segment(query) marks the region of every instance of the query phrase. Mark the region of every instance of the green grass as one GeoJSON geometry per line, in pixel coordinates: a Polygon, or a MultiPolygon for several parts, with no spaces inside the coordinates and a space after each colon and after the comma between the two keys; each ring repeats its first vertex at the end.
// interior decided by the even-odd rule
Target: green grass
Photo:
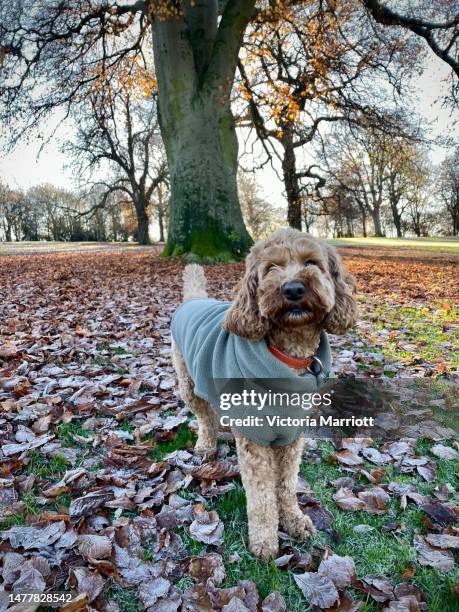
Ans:
{"type": "Polygon", "coordinates": [[[109,360],[107,358],[100,356],[101,357],[97,357],[93,360],[93,364],[95,365],[104,366],[108,364],[109,364],[109,360]]]}
{"type": "MultiPolygon", "coordinates": [[[[322,462],[318,464],[303,463],[301,473],[311,485],[314,496],[335,515],[332,527],[340,533],[340,540],[337,544],[328,542],[337,554],[351,556],[355,560],[358,576],[380,574],[391,578],[394,583],[402,581],[401,571],[416,560],[416,553],[411,543],[415,530],[424,531],[421,518],[426,515],[411,501],[403,512],[400,508],[400,500],[392,494],[387,513],[380,515],[370,515],[365,512],[344,512],[337,507],[332,498],[335,488],[323,485],[346,473],[337,466],[322,462]],[[401,523],[405,529],[404,535],[391,533],[381,529],[390,522],[401,523]],[[353,531],[354,527],[363,523],[374,528],[372,531],[360,534],[353,531]]],[[[432,569],[418,567],[413,580],[429,597],[429,611],[434,612],[442,612],[456,609],[457,602],[451,595],[449,586],[451,582],[459,578],[459,568],[446,574],[432,569]]],[[[396,481],[415,484],[418,491],[427,495],[440,482],[448,482],[454,484],[459,467],[459,462],[437,460],[438,469],[437,478],[434,483],[426,483],[419,476],[410,474],[397,474],[393,466],[384,466],[389,475],[382,482],[396,481]]],[[[367,610],[377,610],[376,605],[368,604],[367,610]]],[[[329,537],[320,533],[326,544],[329,537]]],[[[375,467],[367,463],[367,469],[375,467]]],[[[362,484],[369,485],[364,478],[362,484]]]]}
{"type": "Polygon", "coordinates": [[[25,525],[27,513],[22,511],[21,513],[17,513],[10,516],[1,521],[0,522],[0,531],[9,529],[11,527],[18,525],[25,525]]]}
{"type": "MultiPolygon", "coordinates": [[[[334,450],[329,444],[321,443],[322,461],[318,463],[305,461],[301,467],[301,474],[311,485],[313,496],[334,515],[333,529],[338,533],[338,542],[329,533],[318,532],[311,542],[294,542],[295,546],[304,552],[329,546],[339,555],[349,555],[354,559],[359,576],[384,574],[395,583],[403,581],[402,571],[416,562],[416,553],[411,543],[416,529],[425,532],[422,522],[424,513],[411,501],[403,512],[400,508],[400,499],[392,494],[387,513],[383,515],[370,515],[365,512],[344,512],[337,507],[332,498],[335,489],[328,482],[348,474],[337,465],[323,459],[334,450]],[[404,525],[405,531],[401,534],[386,531],[382,528],[389,523],[399,523],[404,525]],[[353,528],[363,523],[374,529],[365,533],[356,533],[353,528]]],[[[245,493],[240,483],[236,481],[236,488],[225,495],[218,497],[207,504],[208,509],[215,509],[225,524],[223,554],[227,577],[222,587],[234,586],[240,580],[248,579],[256,582],[261,599],[276,589],[285,597],[288,612],[297,612],[310,610],[294,580],[292,571],[279,570],[274,563],[260,562],[247,549],[247,527],[245,493]],[[230,556],[236,552],[241,560],[230,564],[230,556]]],[[[412,581],[427,594],[430,612],[442,612],[459,609],[457,602],[451,594],[451,587],[459,578],[459,568],[447,573],[443,573],[416,565],[416,573],[412,581]]],[[[439,482],[448,482],[454,486],[459,468],[459,461],[436,460],[438,477],[434,483],[427,483],[415,474],[398,474],[393,466],[384,466],[388,474],[382,482],[394,481],[415,484],[418,491],[427,495],[439,482]]],[[[190,555],[204,554],[212,548],[194,540],[182,528],[179,532],[190,555]]],[[[432,442],[419,441],[417,450],[427,455],[432,442]]],[[[368,612],[376,612],[378,605],[369,598],[363,609],[368,612]]],[[[362,593],[352,591],[356,599],[366,599],[362,593]]],[[[361,485],[371,486],[363,476],[361,485]]],[[[375,466],[367,463],[367,471],[375,466]]]]}
{"type": "Polygon", "coordinates": [[[98,461],[93,465],[87,468],[89,472],[97,472],[102,469],[103,469],[103,463],[102,461],[98,461]]]}
{"type": "Polygon", "coordinates": [[[119,606],[121,612],[138,612],[140,608],[138,602],[137,589],[130,589],[119,586],[116,582],[112,582],[112,585],[105,591],[104,595],[105,601],[114,600],[119,606]]]}
{"type": "Polygon", "coordinates": [[[13,514],[0,522],[0,530],[5,530],[13,526],[20,525],[25,525],[27,517],[36,516],[40,514],[43,510],[43,507],[39,506],[36,502],[37,493],[32,490],[23,494],[20,498],[20,501],[24,503],[24,509],[20,512],[13,514]]]}
{"type": "Polygon", "coordinates": [[[125,420],[121,422],[120,427],[121,430],[126,432],[129,433],[133,433],[135,430],[135,428],[129,420],[125,420]]]}
{"type": "Polygon", "coordinates": [[[29,463],[25,466],[24,473],[28,474],[32,474],[40,478],[48,478],[51,476],[61,475],[65,472],[69,465],[65,458],[58,454],[53,457],[46,457],[37,451],[33,450],[28,455],[29,463]]]}
{"type": "Polygon", "coordinates": [[[56,429],[58,437],[67,447],[81,447],[82,443],[74,440],[73,436],[77,435],[86,438],[90,444],[92,441],[90,438],[91,433],[84,429],[80,421],[76,420],[66,423],[62,423],[58,425],[56,429]]]}
{"type": "Polygon", "coordinates": [[[109,349],[113,356],[114,355],[125,355],[130,354],[124,348],[115,346],[110,346],[109,349]]]}
{"type": "Polygon", "coordinates": [[[455,237],[437,237],[415,238],[393,238],[359,237],[357,238],[350,238],[330,239],[326,241],[334,246],[345,247],[365,247],[370,246],[375,247],[387,247],[388,249],[419,250],[441,253],[459,253],[459,239],[455,237]]]}
{"type": "Polygon", "coordinates": [[[39,515],[43,508],[39,506],[36,502],[36,496],[33,491],[29,491],[21,496],[20,500],[25,504],[24,513],[31,515],[39,515]]]}
{"type": "MultiPolygon", "coordinates": [[[[278,569],[273,561],[269,562],[260,561],[247,550],[247,526],[245,493],[240,483],[236,483],[236,489],[217,499],[215,507],[226,527],[223,534],[224,544],[224,561],[226,573],[226,579],[222,587],[234,586],[240,580],[253,580],[257,585],[260,598],[263,599],[273,591],[280,591],[285,598],[288,611],[304,610],[304,602],[298,602],[298,596],[299,592],[291,572],[286,572],[278,569]],[[229,563],[229,557],[235,553],[239,554],[240,560],[235,563],[229,563]]],[[[304,546],[299,545],[300,550],[307,550],[304,546]]]]}
{"type": "Polygon", "coordinates": [[[101,342],[97,344],[96,348],[101,354],[93,359],[92,362],[94,365],[105,366],[113,369],[114,373],[122,375],[126,375],[129,374],[129,370],[121,367],[117,364],[113,363],[112,359],[117,356],[129,355],[130,353],[122,347],[117,346],[113,346],[106,342],[101,342]]]}
{"type": "MultiPolygon", "coordinates": [[[[246,501],[244,491],[240,482],[234,481],[235,489],[209,503],[207,508],[216,510],[226,526],[223,533],[223,557],[226,574],[226,579],[218,588],[226,588],[236,585],[239,580],[253,580],[257,585],[259,594],[262,599],[275,590],[282,593],[287,603],[287,611],[305,610],[304,601],[298,603],[298,588],[294,581],[292,573],[279,570],[273,562],[260,561],[248,551],[246,546],[247,536],[246,501]],[[230,563],[230,556],[236,552],[241,559],[236,562],[230,563]]],[[[178,531],[190,555],[197,556],[213,550],[213,547],[194,540],[188,535],[184,529],[179,529],[178,531]]],[[[304,546],[299,545],[302,550],[307,550],[304,546]]]]}
{"type": "Polygon", "coordinates": [[[459,330],[454,327],[459,317],[459,309],[454,307],[447,309],[430,306],[419,308],[400,306],[396,308],[388,308],[386,304],[373,304],[371,311],[371,322],[377,342],[371,345],[364,337],[360,338],[366,345],[366,349],[375,352],[382,352],[391,362],[402,361],[405,365],[427,362],[435,362],[454,369],[459,367],[459,353],[444,347],[459,343],[459,330]],[[416,345],[416,350],[412,351],[403,350],[403,345],[416,345]],[[378,335],[379,330],[385,330],[395,333],[388,335],[378,335]]]}
{"type": "Polygon", "coordinates": [[[148,454],[150,458],[156,461],[161,461],[165,455],[174,451],[188,448],[193,446],[196,440],[196,434],[190,429],[186,423],[183,423],[177,430],[175,438],[166,442],[158,442],[156,445],[148,454]]]}

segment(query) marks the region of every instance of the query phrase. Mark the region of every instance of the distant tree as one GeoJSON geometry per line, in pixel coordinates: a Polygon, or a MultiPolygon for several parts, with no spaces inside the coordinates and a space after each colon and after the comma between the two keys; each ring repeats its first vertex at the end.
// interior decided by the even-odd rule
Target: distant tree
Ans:
{"type": "MultiPolygon", "coordinates": [[[[105,207],[109,195],[119,190],[132,200],[137,220],[137,240],[142,244],[150,243],[149,232],[150,209],[154,191],[167,177],[167,165],[158,126],[156,102],[155,83],[144,84],[148,89],[148,96],[140,95],[136,97],[128,89],[125,82],[113,79],[107,86],[92,93],[88,98],[86,104],[80,106],[78,116],[78,127],[75,141],[68,144],[65,149],[73,156],[74,164],[79,169],[81,182],[87,182],[89,178],[102,188],[98,191],[101,199],[94,207],[105,207]],[[101,172],[111,174],[112,178],[104,180],[97,178],[101,172]]],[[[92,208],[83,214],[92,214],[92,208]]]]}
{"type": "Polygon", "coordinates": [[[369,130],[353,130],[352,134],[343,130],[334,132],[333,137],[334,145],[327,153],[330,172],[334,179],[340,183],[342,189],[349,192],[353,197],[372,219],[375,237],[384,235],[381,219],[381,211],[384,201],[384,192],[389,160],[386,147],[380,142],[387,137],[371,127],[369,130]]]}
{"type": "Polygon", "coordinates": [[[387,153],[387,175],[386,186],[387,198],[392,216],[392,221],[396,230],[397,237],[403,237],[403,223],[405,214],[412,204],[411,202],[413,190],[419,194],[418,174],[430,175],[430,165],[425,158],[424,151],[414,142],[402,137],[396,137],[385,141],[384,145],[387,153]]]}
{"type": "Polygon", "coordinates": [[[394,126],[400,125],[399,133],[392,133],[384,128],[355,126],[348,130],[344,125],[334,130],[327,140],[322,152],[323,163],[327,166],[331,184],[321,199],[326,205],[330,198],[345,198],[360,216],[363,235],[367,234],[367,216],[372,219],[375,237],[384,235],[382,217],[395,227],[397,236],[403,236],[404,218],[412,204],[414,191],[419,197],[419,186],[417,178],[418,173],[428,173],[429,163],[426,159],[419,130],[405,117],[396,115],[391,118],[394,126]],[[391,215],[384,214],[386,207],[391,215]]]}
{"type": "Polygon", "coordinates": [[[42,184],[30,188],[27,193],[27,200],[29,209],[33,210],[37,220],[38,230],[36,233],[40,238],[56,241],[84,240],[86,237],[82,226],[74,211],[82,210],[84,206],[84,202],[76,195],[65,189],[57,187],[51,184],[42,184]]]}
{"type": "Polygon", "coordinates": [[[97,206],[103,195],[101,188],[96,186],[84,196],[50,184],[43,184],[32,187],[26,192],[9,188],[6,184],[0,183],[0,240],[10,241],[15,240],[90,241],[125,240],[132,239],[136,230],[135,216],[131,202],[128,203],[129,214],[134,220],[134,227],[127,229],[122,210],[123,205],[118,201],[114,194],[110,194],[104,207],[97,206]],[[93,214],[84,215],[89,209],[93,214]]]}
{"type": "Polygon", "coordinates": [[[430,160],[426,157],[420,157],[416,161],[416,171],[410,174],[406,194],[407,204],[406,213],[406,217],[402,223],[407,231],[413,233],[418,237],[434,234],[438,222],[439,210],[435,206],[433,197],[432,176],[432,169],[430,160]]]}
{"type": "Polygon", "coordinates": [[[4,237],[4,239],[8,242],[21,239],[21,234],[20,230],[21,226],[21,193],[12,189],[7,185],[0,182],[0,222],[4,237]]]}
{"type": "Polygon", "coordinates": [[[126,241],[130,238],[130,234],[125,225],[121,207],[119,201],[121,195],[122,197],[122,192],[115,192],[108,197],[106,204],[103,210],[106,212],[107,224],[107,231],[110,238],[115,242],[126,241]]]}
{"type": "Polygon", "coordinates": [[[40,240],[40,232],[41,210],[34,206],[27,193],[22,193],[21,222],[21,240],[28,241],[36,241],[40,240]]]}
{"type": "Polygon", "coordinates": [[[437,195],[442,205],[450,220],[451,235],[459,236],[459,148],[456,148],[456,151],[444,160],[440,167],[438,175],[438,182],[437,195]]]}
{"type": "Polygon", "coordinates": [[[309,161],[305,149],[312,153],[311,144],[327,127],[336,123],[374,125],[382,129],[390,116],[382,112],[407,76],[411,77],[418,64],[417,45],[407,44],[398,37],[391,36],[370,19],[360,3],[351,1],[322,2],[316,0],[302,3],[290,3],[288,9],[273,2],[269,20],[263,15],[252,23],[247,32],[244,54],[238,64],[240,76],[239,93],[246,101],[249,116],[268,158],[279,160],[288,206],[287,220],[290,226],[300,229],[313,212],[304,209],[324,185],[324,177],[315,161],[309,161]]]}
{"type": "Polygon", "coordinates": [[[167,188],[167,184],[163,183],[156,189],[153,199],[154,207],[154,215],[158,222],[159,230],[159,238],[160,242],[165,242],[166,231],[169,220],[169,206],[170,194],[167,188]]]}
{"type": "MultiPolygon", "coordinates": [[[[358,206],[356,206],[356,198],[354,193],[349,188],[349,183],[347,184],[343,181],[332,179],[328,185],[327,196],[323,197],[322,201],[323,207],[322,212],[326,214],[330,224],[333,228],[333,237],[339,238],[344,237],[354,237],[356,232],[356,225],[360,220],[360,214],[358,206]]],[[[365,236],[366,227],[363,223],[363,232],[365,236]]]]}
{"type": "Polygon", "coordinates": [[[284,214],[277,208],[260,196],[261,190],[254,175],[248,173],[240,172],[238,181],[240,201],[245,222],[254,239],[258,240],[265,237],[283,224],[284,214]]]}
{"type": "Polygon", "coordinates": [[[122,191],[113,191],[107,195],[105,185],[95,184],[85,193],[84,206],[75,216],[82,225],[86,233],[87,239],[101,241],[121,241],[136,240],[138,228],[136,213],[131,199],[122,191]],[[104,205],[100,206],[103,199],[104,205]]]}

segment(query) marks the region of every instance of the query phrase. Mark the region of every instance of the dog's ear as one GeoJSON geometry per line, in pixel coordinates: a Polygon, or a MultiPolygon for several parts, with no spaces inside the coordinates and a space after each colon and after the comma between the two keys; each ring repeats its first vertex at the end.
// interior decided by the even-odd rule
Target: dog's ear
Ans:
{"type": "Polygon", "coordinates": [[[258,260],[253,250],[246,259],[246,269],[245,274],[238,286],[238,291],[236,296],[225,317],[224,326],[229,332],[241,337],[251,340],[258,340],[264,337],[268,330],[268,322],[261,314],[258,305],[257,295],[258,285],[258,260]]]}
{"type": "Polygon", "coordinates": [[[355,281],[353,276],[344,271],[340,257],[333,247],[327,247],[328,263],[330,274],[333,280],[335,288],[335,303],[332,309],[325,318],[324,326],[327,331],[334,334],[343,334],[354,325],[358,317],[357,304],[354,296],[355,292],[355,281]]]}

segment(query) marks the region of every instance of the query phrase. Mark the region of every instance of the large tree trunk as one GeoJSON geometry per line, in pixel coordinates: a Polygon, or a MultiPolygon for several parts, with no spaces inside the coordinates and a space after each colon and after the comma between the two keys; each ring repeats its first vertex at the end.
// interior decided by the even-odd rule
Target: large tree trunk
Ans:
{"type": "Polygon", "coordinates": [[[238,199],[237,184],[237,141],[232,114],[228,108],[217,109],[211,100],[196,99],[190,111],[176,114],[174,106],[161,107],[161,127],[167,153],[171,185],[169,228],[166,255],[180,255],[189,251],[201,256],[243,256],[251,245],[251,239],[245,227],[238,199]]]}
{"type": "Polygon", "coordinates": [[[252,242],[244,224],[237,193],[237,140],[230,105],[230,95],[243,33],[253,11],[255,0],[233,0],[225,4],[219,21],[219,4],[217,0],[202,0],[196,3],[183,3],[183,14],[153,20],[153,44],[157,74],[159,118],[169,166],[171,190],[170,209],[166,255],[179,255],[187,253],[216,258],[231,258],[244,256],[252,242]]]}
{"type": "Polygon", "coordinates": [[[283,150],[284,148],[282,163],[283,176],[288,206],[287,215],[288,223],[290,227],[300,230],[302,229],[302,214],[301,195],[299,182],[296,170],[296,162],[295,153],[293,145],[293,136],[287,127],[282,140],[283,150]]]}

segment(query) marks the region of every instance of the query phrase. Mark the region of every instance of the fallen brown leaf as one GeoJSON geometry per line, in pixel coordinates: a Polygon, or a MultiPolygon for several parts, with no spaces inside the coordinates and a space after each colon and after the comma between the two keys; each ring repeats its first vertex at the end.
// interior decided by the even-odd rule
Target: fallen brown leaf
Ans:
{"type": "Polygon", "coordinates": [[[224,527],[216,511],[207,512],[202,504],[197,504],[194,509],[195,519],[190,526],[190,535],[195,539],[209,544],[222,543],[221,535],[222,536],[224,527]]]}
{"type": "Polygon", "coordinates": [[[343,557],[335,554],[332,554],[331,556],[321,562],[318,569],[319,574],[330,579],[338,590],[344,589],[349,586],[355,577],[356,573],[355,565],[353,559],[348,556],[343,557]]]}
{"type": "Polygon", "coordinates": [[[339,599],[339,595],[334,583],[328,577],[312,572],[306,572],[300,575],[294,574],[293,578],[301,590],[307,601],[312,605],[318,606],[320,608],[328,608],[334,605],[339,599]]]}

